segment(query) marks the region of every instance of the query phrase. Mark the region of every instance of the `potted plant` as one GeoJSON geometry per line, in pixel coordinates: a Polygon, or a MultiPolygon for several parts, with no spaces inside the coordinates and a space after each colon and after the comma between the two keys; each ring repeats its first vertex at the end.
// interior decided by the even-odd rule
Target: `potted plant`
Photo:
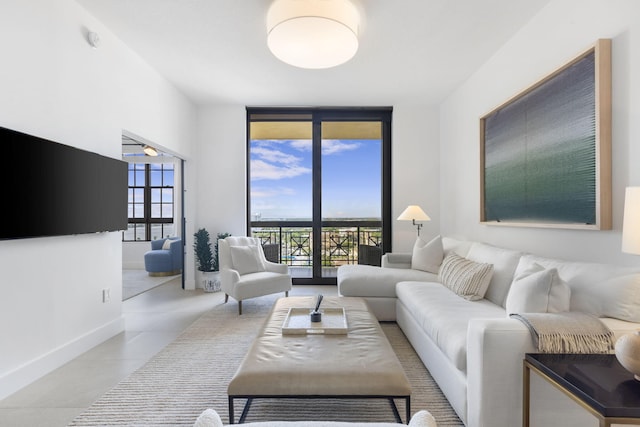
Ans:
{"type": "Polygon", "coordinates": [[[198,273],[197,282],[201,283],[205,291],[210,292],[214,291],[215,285],[217,278],[213,268],[214,262],[209,233],[206,229],[200,228],[194,235],[194,242],[193,246],[195,251],[196,265],[198,273]]]}

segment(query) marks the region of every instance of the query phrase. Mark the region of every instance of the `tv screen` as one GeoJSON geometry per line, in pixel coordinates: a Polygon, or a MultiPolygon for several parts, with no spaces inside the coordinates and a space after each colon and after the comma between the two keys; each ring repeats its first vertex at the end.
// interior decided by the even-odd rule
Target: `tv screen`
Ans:
{"type": "Polygon", "coordinates": [[[0,128],[0,146],[4,154],[4,164],[0,168],[0,176],[4,187],[2,193],[2,219],[0,223],[0,239],[12,239],[79,234],[122,230],[127,228],[127,163],[122,161],[4,128],[0,128]]]}

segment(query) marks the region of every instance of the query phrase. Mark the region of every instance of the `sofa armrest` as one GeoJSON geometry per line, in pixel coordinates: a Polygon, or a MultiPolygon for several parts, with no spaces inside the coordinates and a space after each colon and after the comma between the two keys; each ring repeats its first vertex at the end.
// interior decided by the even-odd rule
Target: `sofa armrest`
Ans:
{"type": "Polygon", "coordinates": [[[383,255],[381,261],[381,266],[384,268],[400,268],[411,269],[411,263],[412,253],[395,253],[391,252],[383,255]]]}
{"type": "Polygon", "coordinates": [[[467,403],[468,427],[477,427],[497,425],[519,425],[522,421],[522,393],[523,361],[525,353],[536,352],[529,330],[518,320],[505,317],[494,319],[470,319],[467,335],[467,403]]]}

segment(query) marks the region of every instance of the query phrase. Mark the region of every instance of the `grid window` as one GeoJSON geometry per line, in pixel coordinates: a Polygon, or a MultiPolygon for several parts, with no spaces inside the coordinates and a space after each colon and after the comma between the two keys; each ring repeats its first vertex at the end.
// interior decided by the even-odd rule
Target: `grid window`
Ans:
{"type": "Polygon", "coordinates": [[[174,235],[175,229],[173,221],[174,205],[174,187],[175,169],[172,163],[154,164],[146,164],[130,163],[128,171],[129,186],[128,197],[128,209],[129,227],[123,234],[123,241],[150,241],[174,235]]]}

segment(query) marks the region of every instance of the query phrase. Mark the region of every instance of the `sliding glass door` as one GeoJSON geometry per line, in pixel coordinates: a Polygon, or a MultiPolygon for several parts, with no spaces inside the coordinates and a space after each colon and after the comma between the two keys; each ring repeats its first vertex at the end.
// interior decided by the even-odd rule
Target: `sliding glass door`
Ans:
{"type": "Polygon", "coordinates": [[[390,250],[390,133],[391,109],[268,109],[248,108],[248,234],[261,238],[267,257],[274,261],[289,264],[295,283],[335,283],[337,267],[344,264],[362,263],[379,265],[381,253],[390,250]]]}

